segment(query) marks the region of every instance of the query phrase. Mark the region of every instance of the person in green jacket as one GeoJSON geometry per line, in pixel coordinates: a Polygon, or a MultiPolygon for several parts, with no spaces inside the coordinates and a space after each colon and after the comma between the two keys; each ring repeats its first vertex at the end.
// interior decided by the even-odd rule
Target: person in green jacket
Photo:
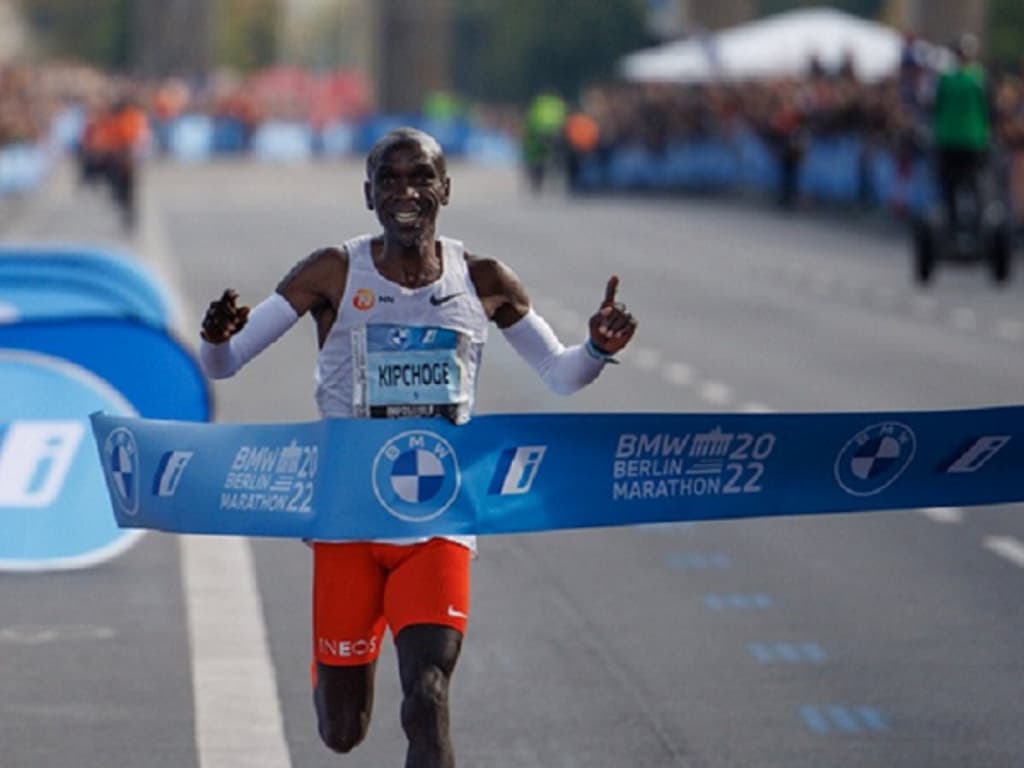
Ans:
{"type": "Polygon", "coordinates": [[[560,144],[563,127],[567,114],[567,107],[565,101],[553,91],[545,90],[538,94],[532,101],[527,110],[524,121],[522,141],[523,161],[532,192],[540,192],[548,168],[557,164],[558,153],[563,149],[560,144]]]}
{"type": "Polygon", "coordinates": [[[974,35],[964,34],[956,44],[957,65],[939,78],[935,95],[933,123],[938,177],[943,201],[949,222],[956,222],[956,192],[963,184],[969,189],[980,205],[979,177],[987,162],[992,139],[991,109],[984,68],[977,60],[978,42],[974,35]]]}

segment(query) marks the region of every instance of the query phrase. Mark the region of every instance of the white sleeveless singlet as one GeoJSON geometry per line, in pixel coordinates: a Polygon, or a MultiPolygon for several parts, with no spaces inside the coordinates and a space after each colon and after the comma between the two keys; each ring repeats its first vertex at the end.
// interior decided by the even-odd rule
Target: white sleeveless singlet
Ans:
{"type": "MultiPolygon", "coordinates": [[[[469,274],[462,242],[441,237],[442,275],[433,283],[417,288],[406,288],[382,276],[373,262],[370,235],[362,235],[343,244],[348,256],[348,274],[339,312],[319,352],[316,370],[316,400],[322,418],[440,416],[462,425],[472,416],[479,365],[487,335],[488,319],[469,274]]],[[[448,536],[444,537],[475,550],[475,536],[448,536]]],[[[427,539],[388,540],[393,543],[411,544],[427,539]]]]}

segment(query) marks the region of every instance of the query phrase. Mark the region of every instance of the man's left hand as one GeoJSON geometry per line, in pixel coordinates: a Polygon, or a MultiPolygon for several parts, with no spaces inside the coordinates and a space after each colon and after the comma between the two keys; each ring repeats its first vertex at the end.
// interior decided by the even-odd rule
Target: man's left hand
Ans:
{"type": "Polygon", "coordinates": [[[619,282],[618,276],[613,275],[608,280],[604,298],[598,311],[590,318],[589,325],[591,342],[600,351],[609,355],[617,353],[629,343],[637,328],[637,321],[626,309],[625,305],[615,300],[619,282]]]}

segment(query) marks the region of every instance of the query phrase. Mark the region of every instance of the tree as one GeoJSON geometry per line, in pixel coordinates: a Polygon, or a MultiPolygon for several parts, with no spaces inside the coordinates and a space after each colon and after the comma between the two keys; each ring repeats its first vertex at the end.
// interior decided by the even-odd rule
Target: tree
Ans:
{"type": "Polygon", "coordinates": [[[20,5],[34,40],[43,55],[76,59],[109,69],[125,69],[130,61],[131,23],[131,0],[92,0],[88,4],[70,3],[65,0],[20,0],[20,5]]]}
{"type": "Polygon", "coordinates": [[[251,71],[274,63],[277,59],[280,44],[278,32],[282,28],[283,18],[280,0],[215,0],[213,21],[214,37],[214,60],[219,64],[243,71],[251,71]]]}
{"type": "Polygon", "coordinates": [[[759,10],[762,15],[766,15],[803,7],[819,7],[823,6],[830,7],[867,18],[877,19],[883,11],[884,0],[833,0],[826,2],[819,2],[812,0],[761,0],[759,4],[759,10]]]}
{"type": "Polygon", "coordinates": [[[1000,68],[1019,73],[1024,72],[1024,5],[1018,0],[992,0],[989,9],[989,28],[988,50],[989,58],[1000,68]]]}
{"type": "Polygon", "coordinates": [[[459,92],[479,101],[524,103],[542,88],[552,88],[568,98],[575,97],[586,84],[613,76],[617,62],[622,55],[650,43],[645,27],[645,0],[519,0],[513,3],[500,0],[457,0],[455,8],[454,83],[459,92]]]}

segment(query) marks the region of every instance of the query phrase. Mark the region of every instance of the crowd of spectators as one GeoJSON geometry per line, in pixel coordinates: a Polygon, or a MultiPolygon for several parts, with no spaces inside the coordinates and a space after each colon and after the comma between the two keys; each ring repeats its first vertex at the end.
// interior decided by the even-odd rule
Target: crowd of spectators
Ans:
{"type": "MultiPolygon", "coordinates": [[[[587,154],[600,165],[624,149],[639,148],[655,156],[671,147],[711,140],[727,143],[739,137],[754,137],[773,152],[781,169],[781,197],[790,199],[796,193],[793,178],[809,143],[833,136],[856,136],[867,154],[886,151],[903,174],[929,155],[930,99],[938,72],[913,56],[913,46],[908,44],[901,68],[886,79],[869,82],[857,78],[855,62],[849,60],[832,72],[811,60],[804,75],[746,82],[721,81],[693,84],[610,82],[593,86],[581,95],[577,110],[568,112],[588,119],[569,123],[585,141],[587,154]]],[[[316,131],[334,122],[355,123],[373,114],[373,93],[365,77],[353,72],[315,73],[283,66],[244,77],[218,73],[200,85],[179,78],[143,83],[109,75],[84,66],[54,64],[38,67],[0,65],[0,146],[46,140],[54,116],[67,104],[78,105],[84,119],[128,97],[148,113],[158,141],[162,128],[185,114],[202,114],[234,126],[242,148],[253,131],[268,119],[303,122],[316,131]]],[[[1009,181],[1022,193],[1014,195],[1024,216],[1024,73],[1003,73],[991,79],[996,138],[1009,181]]],[[[506,132],[524,131],[528,120],[509,120],[505,111],[500,126],[506,132]]],[[[569,163],[573,173],[581,167],[578,156],[569,163]]]]}
{"type": "MultiPolygon", "coordinates": [[[[838,137],[856,137],[866,158],[881,151],[890,154],[900,174],[908,174],[916,163],[927,162],[931,148],[931,101],[939,72],[912,57],[910,47],[899,70],[883,80],[868,82],[858,79],[852,60],[831,72],[811,60],[804,75],[746,82],[723,81],[691,84],[612,82],[591,87],[580,98],[579,111],[595,121],[599,137],[591,156],[598,166],[607,166],[616,153],[639,149],[655,157],[664,156],[674,147],[697,144],[710,140],[726,144],[751,135],[773,151],[781,169],[780,198],[790,204],[795,193],[795,178],[803,153],[812,142],[838,137]]],[[[1024,202],[1024,77],[1019,73],[1001,73],[990,78],[997,158],[1006,172],[1007,181],[1020,192],[1013,197],[1024,202]]],[[[580,167],[579,157],[570,159],[573,166],[580,167]]]]}
{"type": "Polygon", "coordinates": [[[80,109],[85,120],[92,114],[107,109],[111,104],[128,99],[142,107],[154,123],[166,123],[188,113],[232,120],[249,131],[269,119],[305,121],[315,128],[334,120],[357,120],[372,111],[371,92],[365,77],[352,72],[313,73],[295,68],[282,67],[262,71],[246,77],[220,72],[200,84],[176,77],[157,81],[140,81],[101,72],[88,66],[52,63],[40,66],[0,64],[0,147],[20,143],[45,141],[56,116],[69,106],[80,109]]]}

